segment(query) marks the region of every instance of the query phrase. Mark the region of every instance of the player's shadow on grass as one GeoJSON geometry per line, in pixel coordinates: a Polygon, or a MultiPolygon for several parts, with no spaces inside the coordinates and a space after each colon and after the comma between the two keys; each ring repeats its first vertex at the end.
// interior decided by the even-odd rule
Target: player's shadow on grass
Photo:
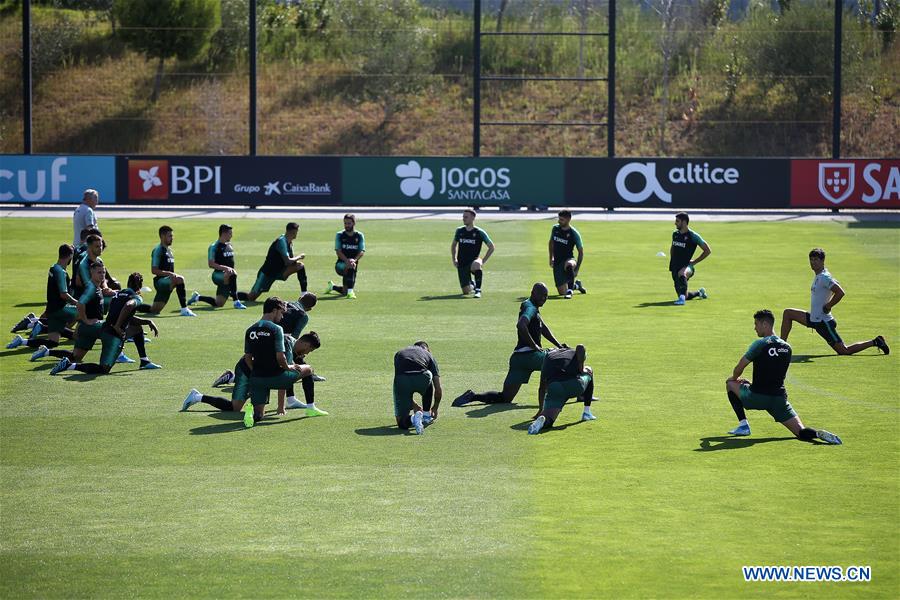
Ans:
{"type": "MultiPolygon", "coordinates": [[[[209,415],[226,422],[214,425],[209,425],[197,427],[190,430],[190,435],[205,435],[226,433],[248,429],[243,425],[243,417],[241,413],[226,412],[221,412],[216,415],[209,415]]],[[[303,416],[299,416],[292,418],[274,418],[268,416],[264,419],[254,424],[253,428],[274,426],[302,420],[307,417],[303,416]]]]}
{"type": "Polygon", "coordinates": [[[639,304],[635,305],[634,308],[662,307],[674,307],[674,301],[668,300],[667,301],[653,302],[646,302],[639,304]]]}
{"type": "Polygon", "coordinates": [[[828,358],[838,356],[837,354],[813,355],[806,355],[800,354],[798,355],[793,355],[791,359],[791,363],[806,363],[815,362],[814,359],[823,358],[828,358]]]}
{"type": "Polygon", "coordinates": [[[432,296],[422,296],[417,300],[422,301],[447,300],[458,300],[469,299],[460,293],[455,293],[457,294],[452,294],[432,296]]]}
{"type": "MultiPolygon", "coordinates": [[[[579,420],[563,424],[554,423],[554,425],[549,427],[545,427],[539,434],[556,431],[561,431],[584,423],[585,421],[579,419],[579,420]]],[[[534,421],[529,420],[524,422],[513,425],[509,428],[518,431],[527,431],[529,426],[534,421]]]]}
{"type": "Polygon", "coordinates": [[[43,307],[47,304],[44,302],[35,302],[31,303],[23,303],[14,305],[14,307],[19,308],[28,308],[39,307],[43,307]]]}
{"type": "Polygon", "coordinates": [[[724,436],[713,436],[700,439],[700,447],[693,450],[696,452],[703,452],[747,448],[757,444],[782,441],[796,441],[797,437],[772,437],[760,438],[746,437],[724,436]]]}
{"type": "Polygon", "coordinates": [[[511,403],[495,403],[480,406],[467,412],[466,416],[470,418],[483,418],[493,414],[514,410],[531,409],[533,410],[537,407],[531,406],[519,405],[511,403]]]}
{"type": "Polygon", "coordinates": [[[405,435],[410,434],[410,431],[401,429],[395,425],[386,425],[382,426],[367,428],[360,428],[355,430],[356,435],[375,437],[398,435],[405,435]]]}

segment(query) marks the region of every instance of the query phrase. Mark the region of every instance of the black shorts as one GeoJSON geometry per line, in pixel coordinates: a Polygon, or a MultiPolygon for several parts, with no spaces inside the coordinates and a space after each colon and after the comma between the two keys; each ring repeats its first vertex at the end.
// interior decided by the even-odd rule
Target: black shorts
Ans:
{"type": "Polygon", "coordinates": [[[470,287],[473,283],[471,272],[471,266],[474,259],[473,260],[464,264],[460,262],[457,268],[459,284],[461,288],[470,287]]]}
{"type": "Polygon", "coordinates": [[[843,342],[840,336],[837,332],[837,320],[815,322],[811,321],[811,316],[809,312],[805,313],[807,327],[813,329],[832,347],[836,344],[843,342]]]}

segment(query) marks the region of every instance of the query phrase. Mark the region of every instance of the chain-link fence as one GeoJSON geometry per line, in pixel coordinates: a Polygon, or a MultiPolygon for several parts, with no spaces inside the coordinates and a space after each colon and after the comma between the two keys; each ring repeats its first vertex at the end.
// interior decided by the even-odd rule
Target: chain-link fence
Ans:
{"type": "MultiPolygon", "coordinates": [[[[257,153],[287,155],[471,155],[476,118],[481,125],[478,147],[480,155],[607,156],[608,0],[483,0],[481,10],[479,112],[475,110],[474,0],[257,0],[257,153]]],[[[621,156],[830,156],[833,148],[834,2],[813,0],[618,0],[616,7],[615,152],[621,156]]],[[[31,0],[32,151],[42,153],[247,154],[250,150],[250,3],[245,0],[31,0]]],[[[854,0],[844,6],[840,127],[842,156],[895,156],[900,154],[900,43],[895,39],[897,0],[854,0]]],[[[23,151],[22,0],[0,0],[0,153],[23,151]]]]}

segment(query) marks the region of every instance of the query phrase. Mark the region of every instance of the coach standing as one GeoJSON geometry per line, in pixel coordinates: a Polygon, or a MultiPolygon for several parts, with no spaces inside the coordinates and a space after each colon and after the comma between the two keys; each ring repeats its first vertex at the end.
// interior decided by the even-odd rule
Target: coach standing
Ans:
{"type": "Polygon", "coordinates": [[[97,228],[97,220],[94,212],[99,200],[99,196],[97,191],[93,189],[85,189],[81,204],[75,210],[73,214],[73,245],[77,247],[81,242],[81,231],[89,227],[97,228]]]}

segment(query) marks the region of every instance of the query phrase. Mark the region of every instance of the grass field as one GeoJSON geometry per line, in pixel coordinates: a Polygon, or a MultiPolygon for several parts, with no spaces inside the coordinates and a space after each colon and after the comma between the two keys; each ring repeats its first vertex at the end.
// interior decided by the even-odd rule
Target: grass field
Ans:
{"type": "MultiPolygon", "coordinates": [[[[841,597],[896,598],[900,592],[900,230],[888,223],[694,223],[714,251],[693,280],[710,291],[710,298],[676,308],[665,262],[671,228],[667,223],[576,222],[588,250],[582,277],[590,293],[567,301],[550,299],[541,313],[560,341],[585,344],[598,376],[597,422],[579,424],[580,407],[566,407],[555,429],[534,437],[524,431],[536,405],[536,381],[522,388],[516,406],[451,408],[450,401],[466,389],[499,389],[512,348],[518,303],[534,281],[550,278],[545,256],[549,222],[482,222],[497,244],[480,300],[460,299],[448,251],[454,221],[360,221],[369,246],[357,285],[359,300],[323,299],[311,314],[310,328],[321,334],[324,346],[309,361],[329,380],[317,386],[317,404],[332,414],[315,420],[292,414],[245,430],[237,417],[200,404],[187,413],[177,412],[191,386],[208,393],[212,381],[242,353],[243,331],[262,311],[197,308],[197,319],[178,318],[175,299],[157,320],[162,335],[147,347],[160,372],[118,364],[109,377],[49,376],[50,359],[30,364],[26,350],[0,350],[0,597],[495,597],[720,598],[841,597]],[[812,276],[805,254],[816,245],[828,250],[827,264],[848,294],[834,312],[848,343],[883,333],[896,349],[888,358],[873,349],[853,357],[835,357],[813,331],[794,328],[794,360],[787,383],[792,403],[808,426],[829,428],[845,439],[841,448],[798,442],[764,413],[752,413],[753,437],[732,440],[723,434],[735,424],[722,383],[754,338],[752,315],[757,308],[807,307],[812,276]],[[398,434],[391,411],[392,354],[419,337],[429,341],[441,368],[445,399],[439,419],[422,437],[398,434]],[[742,565],[869,565],[873,571],[869,583],[744,583],[742,565]]],[[[72,235],[69,219],[0,219],[0,323],[6,332],[24,313],[43,309],[46,269],[54,262],[56,246],[72,235]]],[[[147,273],[159,221],[102,218],[108,267],[122,282],[133,269],[147,273]]],[[[217,221],[174,219],[176,267],[193,290],[212,292],[205,249],[216,238],[217,221]]],[[[233,221],[240,288],[246,289],[282,222],[244,219],[233,221]]],[[[333,237],[338,221],[304,221],[294,249],[305,252],[313,292],[333,277],[333,237]]],[[[291,298],[299,291],[296,280],[277,284],[272,293],[291,298]]]]}

